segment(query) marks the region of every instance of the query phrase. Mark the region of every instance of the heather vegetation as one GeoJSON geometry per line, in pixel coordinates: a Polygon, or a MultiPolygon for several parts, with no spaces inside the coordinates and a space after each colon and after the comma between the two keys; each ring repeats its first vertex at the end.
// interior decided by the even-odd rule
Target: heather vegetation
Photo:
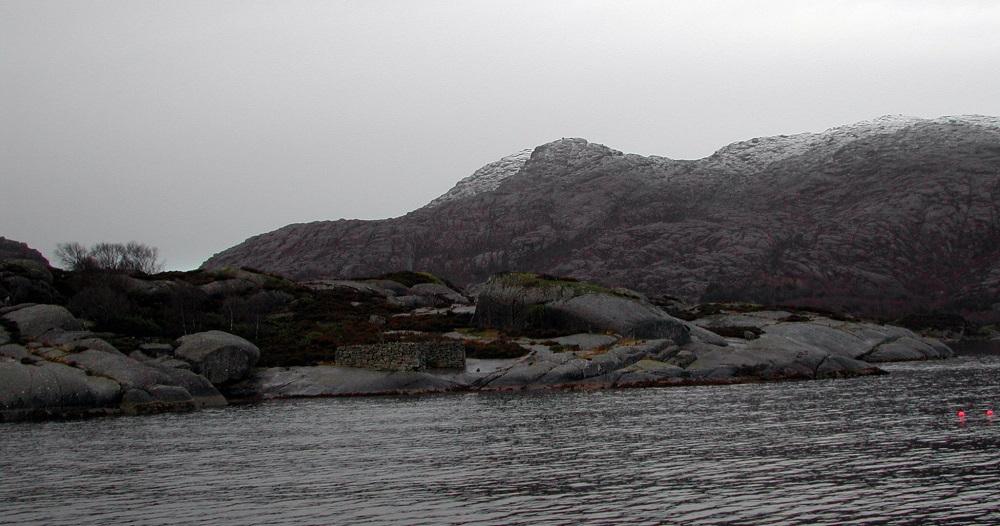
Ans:
{"type": "MultiPolygon", "coordinates": [[[[260,366],[310,365],[333,362],[337,346],[397,341],[443,340],[443,334],[471,325],[471,315],[445,309],[426,314],[412,314],[413,308],[391,303],[377,293],[345,287],[313,289],[287,279],[250,268],[160,272],[153,272],[156,250],[136,250],[144,245],[99,244],[89,249],[75,243],[61,246],[60,257],[69,270],[51,269],[52,302],[63,304],[76,316],[88,320],[123,352],[130,352],[143,343],[172,341],[183,335],[218,329],[247,339],[260,346],[260,366]]],[[[496,342],[468,342],[469,356],[489,358],[518,356],[527,351],[503,339],[496,342]]],[[[390,280],[406,287],[422,284],[447,284],[432,274],[417,272],[398,272],[370,278],[375,283],[390,280]]]]}

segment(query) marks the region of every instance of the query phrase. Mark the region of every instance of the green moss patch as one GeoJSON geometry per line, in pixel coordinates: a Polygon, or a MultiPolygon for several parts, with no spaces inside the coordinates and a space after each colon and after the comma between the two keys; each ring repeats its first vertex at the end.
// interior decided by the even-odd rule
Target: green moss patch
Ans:
{"type": "Polygon", "coordinates": [[[495,284],[529,288],[563,288],[568,289],[579,295],[591,293],[599,293],[615,295],[623,295],[613,290],[603,286],[566,277],[558,277],[549,275],[524,272],[510,272],[494,276],[491,281],[495,284]]]}
{"type": "Polygon", "coordinates": [[[449,286],[446,281],[428,272],[406,271],[398,271],[374,277],[359,278],[362,280],[389,280],[394,281],[408,287],[412,287],[419,284],[437,284],[449,286]]]}

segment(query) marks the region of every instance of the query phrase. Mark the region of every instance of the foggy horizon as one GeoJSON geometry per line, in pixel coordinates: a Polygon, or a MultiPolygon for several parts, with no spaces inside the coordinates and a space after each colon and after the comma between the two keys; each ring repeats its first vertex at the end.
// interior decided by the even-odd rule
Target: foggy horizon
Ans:
{"type": "Polygon", "coordinates": [[[0,206],[1,236],[27,243],[51,258],[56,242],[140,241],[159,248],[168,269],[187,269],[249,237],[296,222],[397,217],[424,205],[487,162],[563,137],[580,137],[628,153],[684,159],[701,158],[732,142],[763,136],[814,132],[894,113],[925,118],[965,114],[998,115],[1000,6],[987,2],[829,2],[824,4],[707,2],[696,5],[644,2],[621,6],[608,2],[409,3],[381,2],[108,2],[96,3],[12,1],[0,5],[0,163],[4,184],[0,206]]]}

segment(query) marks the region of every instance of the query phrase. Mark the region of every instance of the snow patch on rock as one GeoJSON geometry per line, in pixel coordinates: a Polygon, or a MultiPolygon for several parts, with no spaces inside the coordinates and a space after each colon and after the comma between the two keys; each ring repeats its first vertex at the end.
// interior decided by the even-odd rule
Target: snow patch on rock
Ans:
{"type": "Polygon", "coordinates": [[[978,115],[949,116],[930,119],[901,115],[886,115],[873,119],[831,128],[819,133],[806,133],[756,138],[727,145],[705,159],[710,167],[724,169],[738,169],[744,171],[758,171],[777,161],[804,154],[811,149],[819,146],[838,147],[852,141],[876,136],[893,134],[913,126],[926,123],[943,124],[973,125],[990,128],[1000,129],[1000,118],[978,115]]]}
{"type": "Polygon", "coordinates": [[[451,190],[430,202],[426,207],[431,208],[448,202],[473,196],[481,193],[493,191],[506,179],[518,173],[531,156],[533,149],[526,149],[514,154],[506,156],[497,161],[488,164],[482,167],[469,176],[459,181],[451,190]]]}

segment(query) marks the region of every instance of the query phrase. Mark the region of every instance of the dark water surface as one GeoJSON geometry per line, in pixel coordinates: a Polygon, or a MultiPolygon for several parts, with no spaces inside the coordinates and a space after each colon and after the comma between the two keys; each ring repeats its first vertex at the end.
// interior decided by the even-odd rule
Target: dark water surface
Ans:
{"type": "Polygon", "coordinates": [[[939,362],[890,365],[891,376],[818,382],[532,394],[480,394],[413,397],[294,400],[186,414],[63,422],[0,425],[0,524],[577,524],[581,523],[784,524],[1000,524],[1000,422],[987,419],[983,410],[1000,401],[1000,357],[980,355],[939,362]],[[959,406],[969,411],[964,424],[954,415],[959,406]]]}

